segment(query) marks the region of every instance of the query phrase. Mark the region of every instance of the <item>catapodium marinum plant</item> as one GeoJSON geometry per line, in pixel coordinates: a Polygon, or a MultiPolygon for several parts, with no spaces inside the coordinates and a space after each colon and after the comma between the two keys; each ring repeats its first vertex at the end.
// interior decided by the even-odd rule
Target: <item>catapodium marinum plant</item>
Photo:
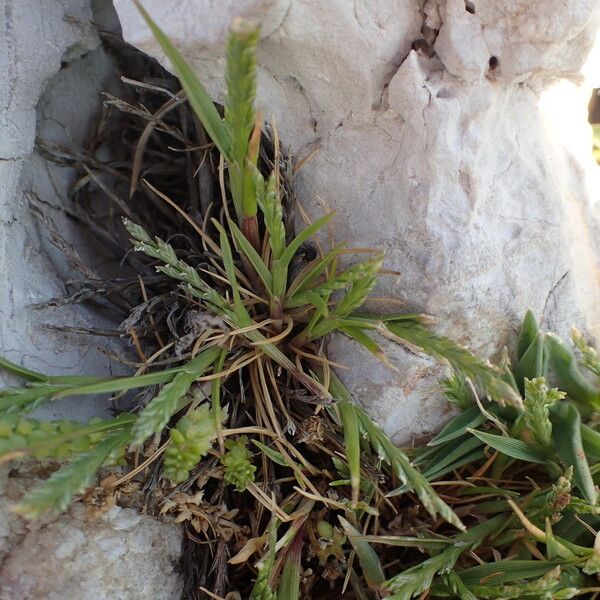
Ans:
{"type": "MultiPolygon", "coordinates": [[[[227,99],[223,119],[189,65],[140,5],[140,11],[170,60],[194,112],[219,152],[222,204],[201,224],[173,204],[166,192],[146,184],[171,207],[181,212],[210,255],[209,265],[198,265],[181,257],[175,248],[131,220],[124,223],[136,249],[169,278],[189,307],[210,318],[210,325],[196,338],[189,361],[161,370],[149,362],[144,371],[129,377],[50,377],[1,359],[0,366],[28,383],[0,391],[0,460],[38,459],[71,460],[13,507],[28,518],[57,514],[92,486],[99,469],[150,449],[147,465],[161,465],[163,507],[168,511],[188,502],[216,532],[228,530],[227,542],[237,551],[220,573],[210,593],[237,591],[252,599],[347,598],[567,598],[592,592],[598,562],[595,546],[583,543],[598,519],[595,464],[600,458],[600,437],[593,427],[581,424],[596,411],[600,393],[574,366],[574,355],[552,334],[542,334],[531,314],[525,320],[514,371],[506,360],[497,368],[428,328],[426,319],[417,314],[377,315],[361,312],[385,259],[376,251],[366,260],[341,269],[339,259],[353,250],[341,245],[319,255],[297,272],[291,266],[301,247],[334,217],[328,213],[291,238],[285,230],[279,150],[276,138],[269,170],[259,164],[262,122],[255,112],[257,26],[242,20],[234,21],[227,47],[227,99]],[[447,395],[461,411],[425,449],[405,452],[395,446],[346,391],[323,350],[323,340],[331,333],[349,336],[389,365],[376,340],[381,335],[448,363],[454,373],[444,386],[447,395]],[[146,388],[153,393],[139,410],[84,424],[58,421],[44,424],[26,415],[44,403],[69,396],[122,393],[146,388]],[[545,380],[549,362],[567,395],[548,387],[545,380]],[[512,481],[526,469],[529,480],[512,481]],[[440,478],[455,475],[444,489],[440,478]],[[226,512],[225,500],[240,507],[226,512]],[[531,492],[522,481],[536,482],[531,492]],[[583,517],[586,526],[573,527],[583,517]]],[[[598,358],[580,335],[575,340],[591,370],[600,374],[598,358]]]]}

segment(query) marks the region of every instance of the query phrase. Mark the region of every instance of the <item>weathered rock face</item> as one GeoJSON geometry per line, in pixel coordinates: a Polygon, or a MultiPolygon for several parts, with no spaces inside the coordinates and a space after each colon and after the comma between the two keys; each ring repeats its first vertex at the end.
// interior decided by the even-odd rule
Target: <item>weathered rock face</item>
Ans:
{"type": "Polygon", "coordinates": [[[138,514],[134,509],[114,507],[98,519],[87,520],[83,506],[76,505],[58,519],[49,522],[28,524],[9,513],[8,504],[17,500],[23,490],[22,482],[8,478],[0,471],[0,600],[61,600],[65,599],[90,600],[137,600],[141,598],[151,598],[157,600],[176,600],[181,597],[182,580],[177,570],[182,541],[182,528],[172,523],[162,523],[147,515],[138,514]]]}
{"type": "MultiPolygon", "coordinates": [[[[115,370],[105,355],[97,351],[91,339],[57,334],[42,328],[45,323],[83,327],[113,327],[79,306],[60,311],[36,311],[31,306],[64,294],[64,281],[75,274],[63,255],[47,243],[47,236],[30,212],[29,198],[36,198],[46,217],[51,218],[63,237],[72,243],[86,263],[96,268],[102,256],[86,243],[90,233],[78,228],[69,216],[68,193],[74,181],[73,171],[49,163],[33,149],[36,135],[50,142],[75,147],[83,143],[101,106],[101,92],[113,89],[119,76],[89,22],[93,15],[89,0],[66,0],[47,2],[0,0],[0,151],[0,354],[33,368],[52,373],[109,373],[115,370]]],[[[9,504],[17,500],[22,490],[8,478],[6,470],[0,466],[0,600],[104,599],[136,600],[140,598],[175,600],[181,596],[182,580],[175,567],[181,550],[181,528],[117,506],[96,522],[85,521],[83,507],[77,506],[54,522],[29,525],[8,510],[9,504]]],[[[48,406],[42,416],[85,419],[94,414],[107,415],[107,402],[80,398],[48,406]]]]}
{"type": "MultiPolygon", "coordinates": [[[[531,2],[443,0],[415,0],[356,2],[309,0],[271,0],[216,4],[207,0],[145,0],[145,6],[184,53],[216,99],[223,99],[223,41],[233,13],[260,17],[266,23],[259,51],[259,98],[267,115],[274,114],[283,141],[299,159],[318,147],[320,152],[302,168],[297,179],[298,196],[316,217],[325,205],[336,210],[336,240],[386,249],[388,266],[400,274],[382,281],[381,292],[404,301],[408,309],[426,311],[437,318],[440,330],[489,357],[509,341],[526,309],[533,308],[548,328],[564,333],[573,324],[597,334],[600,296],[597,236],[597,171],[590,154],[591,135],[585,121],[585,104],[593,82],[582,77],[582,68],[594,41],[600,18],[600,5],[583,0],[531,2]]],[[[444,417],[443,404],[434,392],[434,367],[398,349],[390,349],[400,366],[400,376],[374,364],[349,341],[336,339],[331,346],[335,358],[354,367],[346,377],[360,399],[399,442],[434,429],[444,417]]],[[[126,40],[167,63],[144,23],[128,0],[115,0],[126,40]]]]}
{"type": "MultiPolygon", "coordinates": [[[[30,198],[37,199],[46,216],[52,219],[61,235],[77,249],[84,261],[96,267],[100,255],[88,245],[89,234],[69,218],[69,192],[75,177],[73,170],[48,163],[34,148],[36,136],[55,143],[73,147],[81,146],[93,127],[93,121],[101,106],[101,91],[112,90],[118,81],[118,74],[90,23],[93,16],[89,0],[67,0],[43,3],[0,0],[0,68],[3,84],[0,88],[0,268],[3,284],[0,288],[0,354],[29,367],[50,373],[110,373],[113,368],[106,355],[96,351],[96,340],[90,337],[59,334],[45,330],[44,324],[113,328],[82,306],[50,311],[34,310],[33,306],[65,293],[64,280],[80,277],[61,253],[47,242],[48,235],[32,215],[29,205],[30,198]]],[[[108,407],[94,400],[78,399],[58,402],[43,411],[46,416],[60,416],[84,420],[93,414],[107,414],[108,407]]]]}

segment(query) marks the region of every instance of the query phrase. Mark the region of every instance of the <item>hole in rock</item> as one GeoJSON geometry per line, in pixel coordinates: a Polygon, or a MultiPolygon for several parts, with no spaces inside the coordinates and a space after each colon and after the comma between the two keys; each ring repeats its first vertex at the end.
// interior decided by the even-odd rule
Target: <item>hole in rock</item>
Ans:
{"type": "Polygon", "coordinates": [[[476,12],[475,6],[473,2],[469,0],[465,0],[465,10],[470,13],[473,14],[477,13],[476,12]]]}
{"type": "Polygon", "coordinates": [[[495,56],[491,56],[489,60],[489,69],[492,70],[496,70],[499,66],[499,59],[495,56]]]}
{"type": "Polygon", "coordinates": [[[430,45],[425,39],[421,38],[422,39],[415,40],[412,44],[412,49],[428,57],[432,58],[435,54],[433,49],[430,45]]]}
{"type": "Polygon", "coordinates": [[[590,101],[588,108],[588,120],[593,129],[593,143],[592,150],[596,160],[600,165],[600,89],[594,89],[590,101]]]}

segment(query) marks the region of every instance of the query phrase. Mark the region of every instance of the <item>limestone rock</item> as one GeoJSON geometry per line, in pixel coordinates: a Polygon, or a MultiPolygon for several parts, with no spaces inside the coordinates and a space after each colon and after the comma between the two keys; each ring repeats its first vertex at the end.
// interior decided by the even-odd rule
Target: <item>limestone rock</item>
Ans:
{"type": "MultiPolygon", "coordinates": [[[[440,331],[490,357],[512,338],[527,308],[534,309],[545,327],[563,334],[574,324],[593,335],[599,334],[600,294],[598,275],[598,169],[591,157],[591,132],[586,123],[586,101],[595,82],[584,74],[600,74],[600,68],[583,68],[598,31],[600,5],[583,0],[503,1],[428,0],[424,5],[416,0],[354,2],[315,0],[238,2],[238,13],[268,18],[259,49],[259,98],[267,116],[274,115],[283,141],[297,159],[319,147],[319,153],[299,171],[296,183],[299,197],[315,218],[325,205],[338,211],[334,224],[337,241],[347,240],[351,245],[383,248],[387,253],[387,267],[399,273],[382,280],[380,293],[403,300],[407,309],[430,313],[438,320],[440,331]]],[[[357,356],[354,343],[339,338],[331,343],[332,356],[355,370],[345,377],[360,399],[400,443],[436,428],[446,417],[445,405],[436,393],[431,365],[400,349],[388,348],[400,369],[400,376],[357,356]]],[[[231,3],[218,4],[205,0],[145,0],[144,5],[180,48],[217,100],[223,98],[223,41],[233,13],[231,3]]],[[[167,64],[153,37],[128,0],[114,0],[126,39],[167,64]]]]}
{"type": "MultiPolygon", "coordinates": [[[[68,215],[69,190],[74,182],[74,172],[47,162],[34,148],[36,135],[53,143],[75,146],[83,144],[101,105],[101,91],[117,91],[118,74],[89,22],[94,17],[89,0],[55,0],[51,2],[0,0],[0,68],[3,84],[0,88],[0,274],[0,354],[26,366],[50,373],[110,373],[115,371],[105,354],[96,351],[94,339],[58,334],[44,329],[44,324],[107,328],[114,327],[82,307],[69,307],[62,311],[35,311],[32,306],[64,293],[64,281],[75,274],[63,255],[48,243],[47,236],[30,212],[29,199],[34,196],[65,238],[94,269],[103,256],[88,244],[89,232],[79,228],[68,215]]],[[[75,505],[68,513],[51,522],[28,524],[7,509],[22,491],[0,465],[0,600],[92,599],[135,600],[142,598],[178,600],[183,585],[176,566],[181,550],[182,534],[180,526],[161,522],[130,509],[115,507],[96,522],[86,521],[82,505],[75,505]]],[[[94,414],[108,415],[108,406],[93,399],[79,399],[51,404],[41,416],[85,419],[94,414]]],[[[0,372],[0,381],[5,384],[5,375],[0,372]]]]}
{"type": "MultiPolygon", "coordinates": [[[[0,354],[29,367],[50,373],[111,373],[113,367],[106,355],[95,350],[96,338],[54,333],[44,328],[44,324],[107,328],[115,327],[81,306],[45,311],[34,310],[33,306],[65,293],[64,281],[78,276],[61,253],[47,242],[48,235],[31,214],[28,200],[33,196],[42,204],[46,216],[52,218],[62,236],[76,248],[85,260],[86,252],[98,262],[99,253],[88,245],[89,234],[68,217],[69,190],[74,182],[74,171],[49,163],[34,150],[36,135],[52,142],[72,146],[83,145],[102,103],[101,91],[113,90],[119,76],[89,21],[93,18],[90,0],[65,0],[41,3],[10,0],[0,0],[0,24],[3,33],[0,37],[0,69],[4,83],[0,90],[0,271],[4,280],[0,290],[0,354]]],[[[52,417],[60,416],[84,420],[94,414],[106,415],[108,407],[89,398],[57,402],[41,414],[52,417]]],[[[0,372],[0,382],[11,381],[0,372]]]]}
{"type": "Polygon", "coordinates": [[[40,523],[26,523],[9,512],[8,504],[15,501],[22,491],[19,485],[0,474],[0,600],[62,600],[67,598],[81,600],[138,600],[143,597],[158,600],[177,600],[181,597],[182,580],[177,570],[182,541],[182,528],[172,523],[162,523],[150,516],[141,514],[130,508],[114,507],[97,520],[86,520],[84,506],[77,504],[56,520],[40,523]]]}

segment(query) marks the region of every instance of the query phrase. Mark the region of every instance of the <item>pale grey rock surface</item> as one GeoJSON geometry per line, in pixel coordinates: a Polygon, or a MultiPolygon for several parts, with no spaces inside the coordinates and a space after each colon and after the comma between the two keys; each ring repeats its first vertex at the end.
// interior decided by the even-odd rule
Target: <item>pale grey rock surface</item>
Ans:
{"type": "MultiPolygon", "coordinates": [[[[92,268],[98,267],[103,255],[86,242],[90,235],[67,216],[69,191],[74,181],[74,171],[46,162],[34,149],[36,135],[55,143],[78,147],[84,142],[100,108],[102,91],[114,89],[119,76],[89,22],[93,15],[89,0],[52,0],[44,3],[25,0],[0,0],[0,227],[0,354],[26,366],[49,373],[108,374],[118,370],[96,346],[107,345],[92,338],[59,334],[44,329],[44,324],[113,328],[82,306],[43,312],[33,310],[32,305],[64,294],[64,282],[75,275],[63,255],[48,243],[46,233],[30,213],[29,197],[36,197],[44,212],[92,268]]],[[[103,600],[136,600],[143,598],[178,600],[183,583],[175,567],[181,551],[182,528],[117,506],[97,521],[86,522],[81,504],[52,522],[29,524],[8,511],[23,490],[7,477],[7,470],[0,465],[0,600],[103,600]]],[[[95,414],[109,415],[106,400],[79,398],[50,405],[40,416],[85,419],[95,414]]],[[[0,384],[12,381],[0,372],[0,384]]]]}
{"type": "MultiPolygon", "coordinates": [[[[355,2],[311,0],[247,0],[225,8],[208,0],[145,0],[145,5],[186,56],[216,99],[223,99],[223,42],[234,13],[268,18],[259,50],[259,98],[267,116],[274,115],[284,143],[298,159],[319,148],[297,177],[297,193],[314,218],[327,206],[338,211],[333,224],[338,241],[386,249],[387,266],[400,274],[383,280],[380,292],[403,300],[407,308],[433,314],[440,330],[486,356],[492,356],[513,337],[526,308],[534,309],[546,327],[564,334],[574,324],[595,336],[599,328],[600,288],[598,277],[598,170],[591,158],[591,130],[586,124],[585,106],[594,82],[583,68],[598,31],[600,4],[583,0],[503,1],[415,0],[355,2]]],[[[346,378],[360,399],[400,443],[436,429],[446,417],[446,405],[436,392],[433,364],[391,347],[400,375],[356,355],[355,344],[339,338],[330,343],[334,358],[354,368],[346,378]]],[[[169,65],[148,30],[128,0],[114,0],[127,40],[169,65]]],[[[586,71],[599,77],[600,67],[586,71]]]]}
{"type": "MultiPolygon", "coordinates": [[[[97,265],[99,253],[88,245],[89,234],[68,217],[69,192],[74,180],[74,171],[47,162],[34,148],[37,136],[56,143],[77,147],[82,145],[94,123],[102,102],[101,92],[114,88],[119,77],[90,22],[93,16],[89,0],[55,0],[43,3],[11,0],[0,0],[0,69],[4,83],[0,88],[0,272],[4,281],[0,291],[0,354],[14,361],[47,373],[94,374],[110,374],[115,367],[97,348],[104,342],[91,337],[61,334],[44,329],[45,324],[106,328],[115,328],[81,306],[45,311],[34,310],[33,306],[65,293],[64,280],[78,277],[60,252],[48,243],[47,234],[31,213],[28,202],[32,196],[38,199],[47,217],[52,218],[63,237],[74,245],[84,260],[94,255],[93,267],[97,265]]],[[[93,414],[108,415],[108,405],[91,398],[60,401],[40,413],[48,418],[60,416],[84,420],[93,414]]],[[[0,372],[0,382],[12,380],[0,372]]]]}
{"type": "Polygon", "coordinates": [[[177,568],[182,542],[182,530],[180,526],[167,522],[162,522],[129,508],[114,507],[97,519],[87,520],[83,505],[77,504],[58,519],[43,522],[27,523],[10,512],[8,508],[32,482],[9,478],[0,471],[0,600],[137,600],[144,598],[155,600],[179,600],[183,584],[177,568]]]}

